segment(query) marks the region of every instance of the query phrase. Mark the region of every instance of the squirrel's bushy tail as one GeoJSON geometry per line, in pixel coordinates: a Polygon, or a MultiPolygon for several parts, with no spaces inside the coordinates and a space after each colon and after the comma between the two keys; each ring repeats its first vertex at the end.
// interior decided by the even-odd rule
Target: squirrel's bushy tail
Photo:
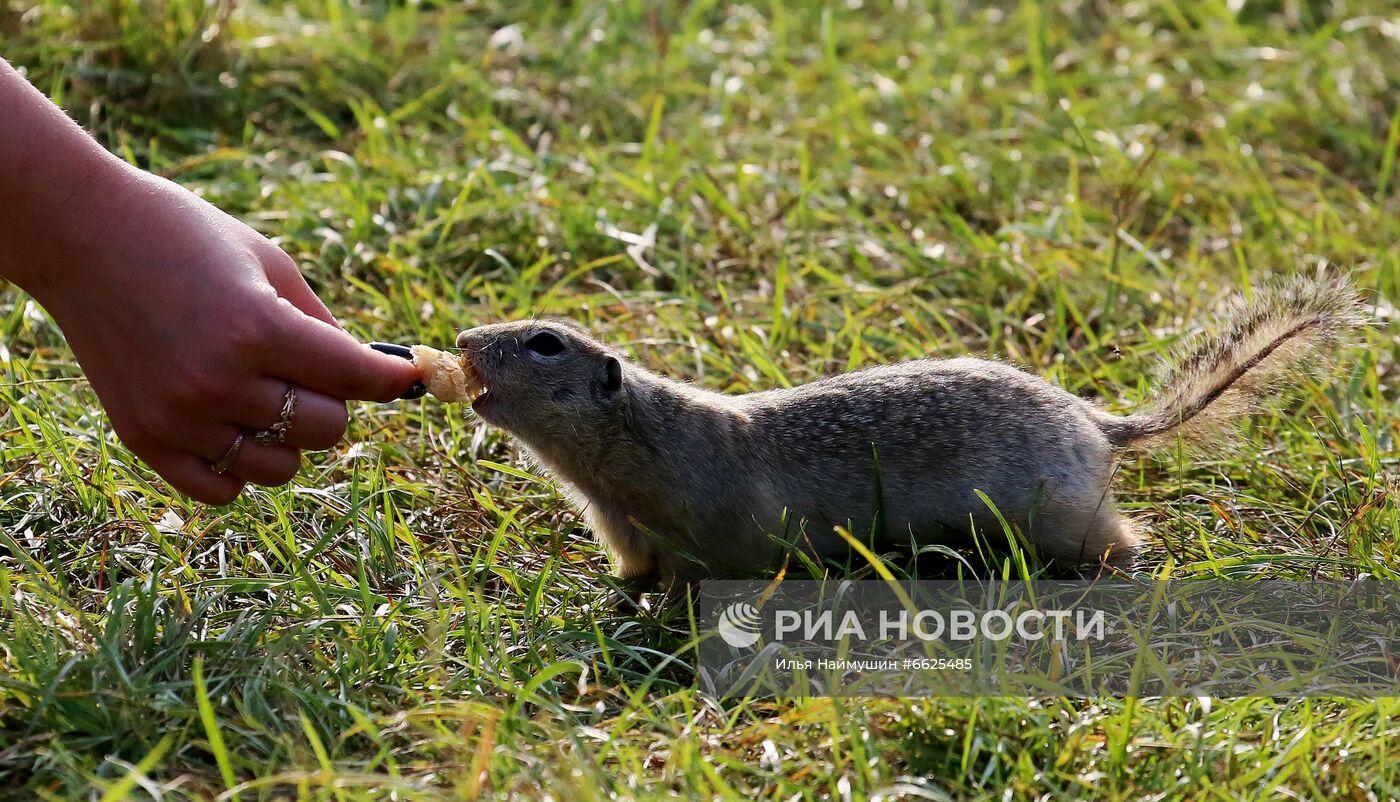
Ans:
{"type": "Polygon", "coordinates": [[[1299,371],[1316,368],[1321,347],[1337,339],[1346,330],[1367,323],[1358,296],[1345,279],[1294,279],[1258,288],[1254,302],[1237,306],[1218,335],[1199,341],[1168,367],[1159,400],[1147,409],[1125,417],[1103,413],[1097,423],[1116,447],[1149,446],[1182,439],[1195,440],[1235,417],[1251,411],[1276,393],[1283,381],[1299,371]]]}

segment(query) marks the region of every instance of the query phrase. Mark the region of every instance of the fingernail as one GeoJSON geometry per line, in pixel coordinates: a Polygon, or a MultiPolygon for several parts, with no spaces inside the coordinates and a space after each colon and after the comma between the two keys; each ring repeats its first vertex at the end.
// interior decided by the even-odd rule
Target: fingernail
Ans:
{"type": "MultiPolygon", "coordinates": [[[[378,342],[371,342],[368,346],[377,351],[407,360],[412,361],[412,350],[407,346],[397,344],[378,342]]],[[[405,393],[400,396],[400,400],[413,400],[423,397],[427,392],[427,388],[421,380],[413,384],[405,393]]]]}

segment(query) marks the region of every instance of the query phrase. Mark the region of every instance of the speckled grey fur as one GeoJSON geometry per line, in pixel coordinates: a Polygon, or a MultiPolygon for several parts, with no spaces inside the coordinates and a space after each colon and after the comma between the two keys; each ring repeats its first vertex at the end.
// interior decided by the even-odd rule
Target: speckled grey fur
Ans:
{"type": "Polygon", "coordinates": [[[1130,562],[1140,549],[1140,534],[1117,512],[1110,484],[1117,452],[1190,432],[1263,398],[1312,349],[1361,319],[1354,294],[1341,282],[1297,282],[1264,291],[1215,337],[1182,357],[1155,407],[1120,418],[1014,367],[982,359],[921,360],[873,367],[791,388],[733,396],[707,391],[651,373],[568,322],[533,320],[484,326],[463,332],[457,340],[490,389],[474,406],[483,419],[516,436],[561,485],[602,539],[623,577],[655,575],[664,581],[769,569],[793,546],[818,557],[840,557],[850,546],[833,529],[839,525],[864,540],[924,543],[975,527],[998,537],[1002,528],[978,490],[1047,557],[1075,565],[1130,562]],[[525,345],[542,330],[561,338],[566,348],[555,356],[538,354],[525,345]]]}

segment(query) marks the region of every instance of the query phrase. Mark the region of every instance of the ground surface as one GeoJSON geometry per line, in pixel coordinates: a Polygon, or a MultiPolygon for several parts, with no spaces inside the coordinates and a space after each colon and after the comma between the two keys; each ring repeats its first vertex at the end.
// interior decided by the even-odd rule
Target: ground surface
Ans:
{"type": "MultiPolygon", "coordinates": [[[[729,392],[778,386],[861,365],[931,354],[995,354],[1121,411],[1148,397],[1154,363],[1243,284],[1331,262],[1351,271],[1383,323],[1343,357],[1337,379],[1309,384],[1244,432],[1241,449],[1200,459],[1134,459],[1118,473],[1125,506],[1156,534],[1147,568],[1185,578],[1400,577],[1396,488],[1400,183],[1400,19],[1390,3],[1207,2],[899,3],[891,10],[787,1],[756,9],[717,3],[551,2],[222,4],[185,0],[28,4],[0,2],[0,51],[120,154],[189,186],[278,240],[349,328],[362,337],[446,345],[461,326],[541,313],[578,319],[656,368],[729,392]]],[[[609,607],[605,560],[551,486],[464,410],[428,402],[356,407],[348,444],[311,460],[297,483],[216,510],[179,500],[117,444],[56,329],[21,293],[0,290],[0,784],[19,798],[208,798],[236,784],[239,798],[867,798],[1317,798],[1386,799],[1400,795],[1400,705],[1393,701],[1169,700],[718,701],[697,692],[677,649],[686,631],[609,607]]]]}

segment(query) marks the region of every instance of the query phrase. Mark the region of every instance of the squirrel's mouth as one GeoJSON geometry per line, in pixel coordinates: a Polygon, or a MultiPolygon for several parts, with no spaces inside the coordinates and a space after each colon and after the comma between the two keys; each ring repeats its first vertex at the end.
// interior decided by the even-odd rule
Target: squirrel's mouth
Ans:
{"type": "Polygon", "coordinates": [[[465,353],[460,356],[460,363],[464,376],[463,400],[474,405],[481,399],[489,393],[489,387],[480,373],[473,364],[469,357],[465,353]]]}

